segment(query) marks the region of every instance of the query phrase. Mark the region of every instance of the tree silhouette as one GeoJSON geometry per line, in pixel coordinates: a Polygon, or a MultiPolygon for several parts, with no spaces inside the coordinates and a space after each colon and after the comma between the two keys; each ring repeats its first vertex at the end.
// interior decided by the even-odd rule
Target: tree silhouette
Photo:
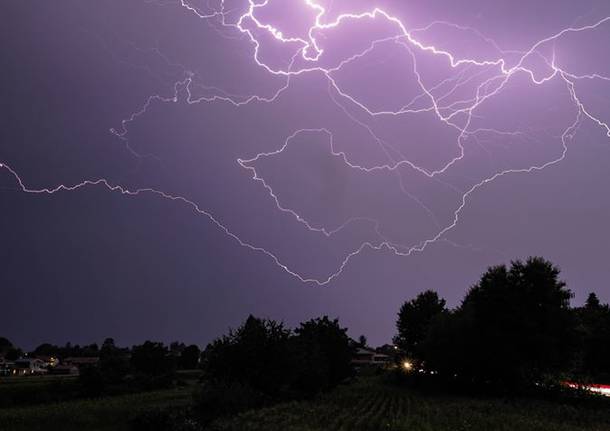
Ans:
{"type": "Polygon", "coordinates": [[[366,348],[367,346],[367,339],[365,335],[360,335],[358,338],[358,343],[359,347],[366,348]]]}
{"type": "Polygon", "coordinates": [[[346,328],[341,328],[337,319],[331,320],[326,316],[301,323],[299,328],[295,330],[294,344],[297,357],[298,374],[297,379],[297,386],[309,394],[333,387],[348,377],[352,374],[351,362],[353,351],[346,328]]]}
{"type": "Polygon", "coordinates": [[[398,319],[396,325],[398,334],[394,339],[395,344],[408,355],[417,357],[421,354],[419,347],[422,341],[426,338],[430,324],[435,317],[445,311],[445,307],[446,301],[438,296],[436,292],[428,290],[417,295],[415,299],[406,302],[402,305],[398,314],[398,319]]]}
{"type": "Polygon", "coordinates": [[[1,354],[10,349],[13,348],[13,345],[11,341],[4,337],[0,337],[0,354],[1,354]]]}
{"type": "Polygon", "coordinates": [[[252,388],[257,391],[273,396],[277,395],[282,388],[288,384],[291,376],[291,363],[287,360],[290,356],[290,352],[288,342],[291,332],[284,328],[283,324],[272,320],[260,319],[250,315],[241,326],[209,344],[206,348],[203,355],[203,369],[206,376],[210,379],[223,380],[229,382],[235,382],[252,388]]]}
{"type": "Polygon", "coordinates": [[[156,377],[170,375],[174,370],[174,363],[169,354],[168,348],[162,343],[158,342],[147,341],[143,344],[132,347],[131,364],[135,372],[147,376],[156,377]]]}
{"type": "Polygon", "coordinates": [[[515,388],[536,384],[546,377],[560,371],[569,369],[575,346],[575,322],[569,304],[572,294],[559,278],[559,269],[543,258],[533,257],[524,262],[515,260],[508,269],[505,265],[490,267],[477,284],[470,289],[460,307],[435,319],[430,327],[422,348],[427,365],[445,373],[478,383],[492,383],[498,386],[515,388]]]}
{"type": "Polygon", "coordinates": [[[608,358],[610,357],[610,307],[606,304],[602,304],[595,293],[590,293],[584,306],[575,310],[575,312],[578,322],[578,332],[580,343],[580,373],[601,383],[610,383],[610,362],[608,358]]]}

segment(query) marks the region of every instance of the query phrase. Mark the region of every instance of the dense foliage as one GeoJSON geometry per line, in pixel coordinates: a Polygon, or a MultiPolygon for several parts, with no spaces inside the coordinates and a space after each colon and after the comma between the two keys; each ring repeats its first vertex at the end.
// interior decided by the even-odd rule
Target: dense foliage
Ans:
{"type": "Polygon", "coordinates": [[[310,396],[333,387],[351,375],[352,346],[344,328],[340,327],[338,321],[325,317],[304,322],[293,332],[277,322],[250,316],[241,326],[209,344],[203,354],[203,368],[205,379],[198,400],[198,410],[204,420],[279,401],[310,396]]]}
{"type": "MultiPolygon", "coordinates": [[[[562,429],[569,430],[608,429],[608,402],[568,388],[564,381],[610,383],[610,307],[592,293],[582,307],[570,308],[571,292],[559,277],[560,269],[540,257],[489,268],[468,291],[460,305],[450,310],[436,292],[428,290],[405,302],[398,312],[396,345],[377,349],[377,354],[404,355],[404,365],[382,373],[383,379],[362,377],[353,387],[330,391],[353,375],[351,363],[356,347],[367,348],[366,336],[353,342],[337,321],[324,317],[303,322],[293,330],[276,321],[249,316],[242,325],[210,343],[202,354],[197,346],[174,342],[169,345],[151,341],[128,348],[118,348],[110,337],[100,345],[82,346],[41,344],[32,354],[60,357],[79,356],[96,357],[80,367],[79,378],[51,376],[28,379],[7,379],[15,385],[0,387],[0,404],[11,406],[74,402],[73,398],[121,397],[128,393],[158,389],[195,392],[192,405],[182,400],[179,408],[150,406],[129,418],[133,429],[176,431],[272,429],[423,429],[562,429]],[[493,395],[490,402],[463,398],[464,389],[493,395]],[[511,406],[492,399],[499,391],[511,397],[511,406]],[[546,399],[531,409],[529,398],[546,399]],[[426,397],[433,397],[436,408],[430,410],[426,397]],[[585,409],[601,407],[602,416],[585,409]],[[182,379],[190,374],[190,383],[182,379]]],[[[8,340],[0,337],[0,354],[8,358],[22,353],[8,340]]]]}
{"type": "Polygon", "coordinates": [[[600,305],[594,296],[580,309],[570,309],[571,292],[559,278],[559,269],[545,259],[533,257],[524,262],[515,260],[509,268],[503,265],[491,267],[467,293],[460,306],[453,310],[445,310],[444,301],[434,292],[425,292],[402,306],[399,314],[397,340],[406,353],[420,360],[426,370],[476,385],[483,385],[507,390],[524,389],[546,381],[586,375],[599,378],[608,373],[609,315],[608,307],[600,305]]]}
{"type": "Polygon", "coordinates": [[[575,310],[577,322],[577,331],[579,343],[579,354],[577,358],[577,366],[579,373],[587,379],[603,383],[610,383],[610,308],[608,304],[601,304],[596,295],[592,292],[589,296],[584,306],[575,310]]]}
{"type": "Polygon", "coordinates": [[[396,325],[398,333],[394,340],[395,344],[404,351],[407,355],[416,357],[421,355],[420,346],[426,337],[432,320],[440,314],[446,311],[445,306],[446,302],[434,291],[428,290],[419,294],[415,299],[405,302],[400,308],[396,325]]]}

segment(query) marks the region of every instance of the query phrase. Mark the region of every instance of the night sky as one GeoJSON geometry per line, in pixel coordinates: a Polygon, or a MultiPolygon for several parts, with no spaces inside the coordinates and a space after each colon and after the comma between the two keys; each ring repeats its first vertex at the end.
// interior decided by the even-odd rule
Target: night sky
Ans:
{"type": "Polygon", "coordinates": [[[354,338],[364,333],[373,345],[390,342],[399,305],[426,288],[439,291],[454,307],[487,266],[540,254],[559,266],[579,305],[590,290],[610,302],[608,251],[610,240],[610,128],[610,5],[607,0],[412,0],[272,0],[249,11],[249,0],[146,0],[2,1],[0,96],[0,333],[26,349],[43,342],[90,343],[112,335],[122,345],[150,339],[205,344],[251,314],[285,321],[289,325],[324,314],[339,318],[354,338]]]}

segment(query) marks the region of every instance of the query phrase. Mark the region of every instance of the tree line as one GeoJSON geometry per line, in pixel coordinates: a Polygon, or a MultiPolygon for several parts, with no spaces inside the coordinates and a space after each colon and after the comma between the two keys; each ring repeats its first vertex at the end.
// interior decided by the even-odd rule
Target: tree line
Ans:
{"type": "Polygon", "coordinates": [[[524,261],[513,261],[509,267],[502,265],[489,268],[475,285],[470,288],[461,303],[454,309],[446,308],[446,302],[436,292],[429,290],[404,303],[398,314],[396,343],[408,358],[412,358],[421,370],[468,384],[514,390],[564,381],[610,383],[610,307],[606,304],[601,304],[595,292],[590,294],[583,307],[572,308],[569,301],[574,295],[559,278],[560,270],[550,262],[540,257],[533,257],[524,261]]]}
{"type": "Polygon", "coordinates": [[[141,345],[135,345],[130,348],[116,346],[113,338],[106,338],[100,346],[96,343],[85,345],[73,344],[69,342],[62,346],[55,345],[50,343],[43,343],[30,352],[26,353],[20,348],[16,346],[8,339],[0,336],[0,356],[9,361],[13,361],[25,357],[54,357],[61,361],[71,358],[99,358],[103,361],[109,358],[119,358],[129,362],[129,357],[135,353],[135,362],[129,366],[133,365],[133,369],[137,372],[146,361],[138,359],[145,352],[153,352],[158,356],[168,356],[170,368],[181,369],[192,369],[197,368],[200,358],[201,349],[193,344],[188,346],[181,342],[175,341],[168,346],[158,342],[148,341],[141,345]]]}
{"type": "Polygon", "coordinates": [[[352,375],[351,360],[355,346],[347,334],[347,329],[341,327],[337,319],[330,319],[326,316],[304,322],[293,330],[276,321],[249,316],[241,326],[209,344],[202,355],[203,384],[196,398],[196,403],[199,419],[205,423],[217,417],[282,401],[311,397],[320,392],[329,390],[352,375]]]}
{"type": "MultiPolygon", "coordinates": [[[[417,382],[466,385],[471,388],[518,393],[534,388],[560,386],[564,381],[610,383],[610,306],[602,304],[593,292],[582,307],[571,307],[572,293],[559,277],[560,269],[541,257],[533,257],[524,261],[490,267],[468,291],[458,307],[448,308],[445,300],[432,290],[425,291],[403,304],[398,311],[394,375],[418,377],[417,382]]],[[[78,381],[83,395],[94,396],[117,393],[124,390],[145,390],[180,384],[175,370],[197,368],[201,374],[191,405],[183,411],[154,411],[139,416],[134,423],[134,429],[149,430],[161,429],[154,424],[196,423],[205,426],[220,417],[285,401],[309,398],[330,390],[355,375],[351,362],[357,347],[367,346],[363,335],[358,342],[351,340],[338,320],[325,316],[303,322],[292,330],[280,322],[250,316],[239,326],[214,340],[201,352],[196,345],[187,346],[176,342],[167,346],[159,342],[147,341],[130,349],[117,347],[112,339],[106,339],[102,345],[59,347],[44,343],[31,353],[40,355],[100,357],[96,366],[82,367],[78,381]]],[[[6,340],[0,338],[0,352],[15,354],[15,348],[6,340]]]]}
{"type": "MultiPolygon", "coordinates": [[[[176,341],[168,346],[160,342],[148,341],[130,348],[116,346],[113,338],[107,338],[102,344],[57,346],[47,343],[41,345],[31,352],[31,356],[53,356],[63,360],[72,357],[94,357],[98,359],[95,364],[81,366],[76,384],[54,385],[52,394],[40,395],[41,402],[65,400],[77,397],[94,397],[170,387],[181,384],[181,376],[175,371],[199,369],[201,374],[191,413],[204,424],[218,417],[283,401],[306,398],[331,389],[352,375],[351,359],[357,343],[348,337],[346,328],[341,327],[338,320],[325,316],[303,322],[296,328],[290,329],[280,322],[250,316],[238,327],[209,343],[202,353],[196,345],[187,346],[176,341]]],[[[8,340],[0,339],[0,354],[9,352],[16,357],[21,354],[8,340]]],[[[149,429],[159,418],[157,414],[149,418],[145,415],[142,419],[142,429],[149,429]]],[[[29,394],[23,402],[31,402],[33,394],[29,394]]]]}

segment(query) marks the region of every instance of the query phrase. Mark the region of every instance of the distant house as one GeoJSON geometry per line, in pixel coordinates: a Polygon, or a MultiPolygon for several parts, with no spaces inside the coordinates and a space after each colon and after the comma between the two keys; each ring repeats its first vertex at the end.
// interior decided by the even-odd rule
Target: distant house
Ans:
{"type": "Polygon", "coordinates": [[[378,353],[374,350],[366,348],[358,347],[356,350],[351,362],[356,368],[360,367],[381,366],[390,364],[392,359],[389,355],[378,353]]]}
{"type": "Polygon", "coordinates": [[[45,355],[39,355],[35,358],[44,362],[46,367],[49,368],[55,367],[59,364],[59,360],[57,357],[45,355]]]}
{"type": "Polygon", "coordinates": [[[385,344],[375,349],[377,353],[381,353],[389,356],[393,358],[393,359],[401,353],[399,349],[396,345],[390,344],[385,344]]]}
{"type": "Polygon", "coordinates": [[[39,359],[35,358],[20,358],[14,362],[12,374],[17,376],[38,375],[46,374],[47,370],[45,362],[39,359]]]}

